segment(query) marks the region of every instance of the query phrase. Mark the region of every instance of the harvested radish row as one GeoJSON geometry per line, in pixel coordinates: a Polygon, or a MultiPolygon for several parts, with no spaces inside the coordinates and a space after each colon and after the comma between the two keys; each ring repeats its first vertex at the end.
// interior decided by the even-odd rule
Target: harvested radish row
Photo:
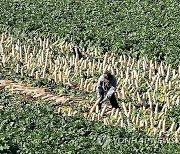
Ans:
{"type": "MultiPolygon", "coordinates": [[[[173,134],[178,139],[180,134],[177,121],[168,119],[167,114],[180,105],[180,98],[179,94],[180,86],[180,66],[174,68],[169,64],[159,63],[156,61],[148,61],[146,57],[137,60],[125,55],[117,56],[115,53],[100,55],[97,48],[93,52],[89,50],[83,52],[82,50],[83,58],[78,57],[77,53],[74,54],[70,53],[71,47],[72,44],[58,41],[52,42],[50,38],[37,38],[36,46],[31,46],[31,44],[22,44],[19,40],[15,43],[8,43],[11,37],[3,33],[0,38],[1,41],[0,46],[0,56],[2,68],[7,66],[14,70],[23,77],[28,76],[37,80],[46,79],[49,81],[53,80],[57,84],[62,83],[74,88],[78,91],[82,90],[88,93],[95,93],[96,84],[99,76],[106,70],[108,70],[116,76],[118,85],[116,91],[116,93],[121,109],[119,110],[112,109],[108,103],[103,105],[101,110],[98,109],[99,100],[93,99],[89,101],[90,107],[85,107],[90,112],[86,113],[81,113],[92,120],[96,120],[104,122],[106,124],[118,125],[122,127],[133,125],[134,128],[144,128],[151,134],[160,136],[165,134],[168,135],[173,134]],[[55,54],[53,49],[55,49],[59,52],[55,54]]],[[[34,93],[34,98],[40,98],[52,100],[59,102],[65,102],[69,100],[71,102],[70,96],[66,97],[52,96],[42,88],[35,89],[21,85],[17,85],[10,81],[1,80],[0,85],[12,90],[24,92],[30,94],[34,93]]],[[[67,112],[68,116],[73,116],[76,109],[72,107],[72,111],[67,112]]]]}

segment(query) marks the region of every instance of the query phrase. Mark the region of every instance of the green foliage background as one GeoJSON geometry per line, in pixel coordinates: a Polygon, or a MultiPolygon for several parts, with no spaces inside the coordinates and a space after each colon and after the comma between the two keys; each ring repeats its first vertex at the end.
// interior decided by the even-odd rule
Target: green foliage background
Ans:
{"type": "Polygon", "coordinates": [[[134,140],[142,138],[150,138],[142,131],[135,131],[131,128],[123,128],[119,127],[107,126],[97,122],[93,122],[81,117],[77,116],[72,118],[64,117],[60,114],[55,113],[53,108],[50,102],[46,103],[42,101],[34,101],[33,99],[17,94],[16,95],[8,91],[0,90],[0,105],[4,105],[6,107],[4,109],[0,109],[0,153],[14,153],[12,154],[21,153],[48,153],[109,153],[143,153],[147,154],[154,153],[175,153],[180,150],[178,144],[174,143],[166,143],[162,144],[154,142],[150,140],[145,142],[130,142],[128,143],[118,142],[118,138],[133,138],[134,140]]]}
{"type": "MultiPolygon", "coordinates": [[[[179,65],[180,59],[180,44],[179,40],[180,32],[180,2],[177,0],[165,0],[163,1],[151,0],[138,1],[126,0],[39,0],[0,0],[0,33],[6,32],[13,35],[16,39],[18,38],[26,42],[28,38],[40,36],[50,37],[54,40],[59,39],[65,39],[69,42],[75,42],[81,46],[92,49],[97,47],[103,52],[114,52],[118,54],[128,54],[137,57],[146,56],[150,59],[154,59],[171,63],[175,66],[179,65]]],[[[30,100],[1,90],[0,95],[0,104],[6,107],[0,110],[0,153],[62,153],[66,152],[71,153],[133,153],[175,153],[179,151],[179,145],[175,144],[138,143],[128,144],[111,143],[106,147],[97,143],[97,138],[101,135],[107,135],[112,138],[118,135],[123,138],[135,137],[134,138],[148,137],[144,132],[134,131],[129,128],[125,128],[105,126],[100,123],[88,121],[81,117],[65,118],[60,114],[55,113],[52,107],[43,102],[30,100]]],[[[167,116],[172,116],[179,122],[177,118],[179,107],[177,111],[173,111],[167,116]]],[[[36,84],[47,84],[46,80],[36,84]]],[[[29,78],[30,84],[32,82],[29,78]]]]}
{"type": "Polygon", "coordinates": [[[50,36],[54,38],[65,38],[68,42],[73,41],[82,46],[91,48],[98,47],[101,51],[106,52],[106,51],[115,52],[119,54],[125,53],[136,56],[140,56],[145,55],[151,59],[162,60],[168,63],[173,63],[175,66],[179,64],[180,58],[180,43],[179,39],[180,33],[180,8],[179,10],[180,2],[177,0],[166,0],[162,1],[146,0],[142,1],[122,0],[60,0],[62,1],[55,0],[0,0],[0,33],[7,32],[15,35],[25,40],[30,37],[39,36],[50,36]]]}

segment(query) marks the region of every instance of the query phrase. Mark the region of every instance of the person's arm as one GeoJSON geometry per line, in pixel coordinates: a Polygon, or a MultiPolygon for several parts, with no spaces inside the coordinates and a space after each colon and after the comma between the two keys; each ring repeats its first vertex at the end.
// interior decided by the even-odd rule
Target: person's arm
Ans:
{"type": "Polygon", "coordinates": [[[115,91],[116,90],[117,82],[116,78],[113,76],[111,83],[111,87],[108,91],[104,99],[104,101],[111,98],[111,97],[115,91]]]}
{"type": "Polygon", "coordinates": [[[100,76],[97,83],[96,88],[96,92],[98,97],[100,97],[101,96],[102,88],[103,76],[100,76]]]}

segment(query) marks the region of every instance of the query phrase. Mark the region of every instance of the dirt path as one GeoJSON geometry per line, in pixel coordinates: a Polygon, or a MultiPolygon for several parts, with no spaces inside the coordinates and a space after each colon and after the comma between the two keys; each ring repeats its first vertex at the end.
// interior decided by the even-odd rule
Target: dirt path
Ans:
{"type": "Polygon", "coordinates": [[[78,97],[73,97],[69,95],[65,94],[57,95],[51,93],[45,88],[33,87],[25,86],[25,84],[23,84],[15,83],[14,81],[10,80],[0,80],[0,89],[6,88],[13,91],[17,91],[24,94],[31,96],[33,98],[42,99],[46,101],[48,101],[50,100],[60,104],[64,104],[66,102],[72,103],[70,102],[79,103],[77,102],[82,101],[82,98],[78,97]]]}
{"type": "MultiPolygon", "coordinates": [[[[93,120],[103,120],[99,118],[101,117],[99,113],[99,117],[95,118],[95,114],[90,115],[89,112],[89,111],[92,106],[90,105],[91,103],[93,104],[96,100],[92,98],[92,99],[89,104],[83,104],[83,98],[71,96],[66,94],[57,95],[50,92],[46,88],[32,87],[27,86],[24,84],[15,83],[14,81],[10,80],[0,80],[0,90],[6,88],[12,91],[14,91],[18,92],[22,94],[25,94],[35,99],[42,99],[46,101],[54,101],[57,105],[57,107],[55,108],[57,112],[66,111],[69,116],[76,114],[77,112],[76,110],[78,106],[82,103],[83,107],[85,107],[85,108],[81,114],[85,117],[87,117],[93,120]]],[[[109,114],[110,114],[112,109],[110,105],[108,105],[107,108],[109,112],[106,113],[109,114]]],[[[1,108],[3,108],[2,106],[1,108]]]]}

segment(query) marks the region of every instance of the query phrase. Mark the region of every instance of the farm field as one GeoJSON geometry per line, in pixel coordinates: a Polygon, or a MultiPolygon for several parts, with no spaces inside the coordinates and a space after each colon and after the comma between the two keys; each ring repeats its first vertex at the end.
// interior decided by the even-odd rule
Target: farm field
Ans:
{"type": "Polygon", "coordinates": [[[149,137],[142,131],[135,131],[130,128],[114,127],[110,126],[106,126],[101,123],[90,121],[81,117],[76,116],[72,118],[66,117],[59,113],[60,114],[55,113],[51,104],[52,102],[44,102],[41,100],[35,100],[19,93],[6,90],[1,90],[0,95],[1,105],[5,105],[9,107],[2,110],[1,108],[0,113],[1,117],[0,121],[1,123],[0,131],[1,129],[0,138],[0,149],[1,153],[60,153],[64,152],[75,153],[115,153],[119,153],[123,152],[125,153],[142,152],[146,153],[157,152],[176,152],[180,150],[178,144],[171,144],[164,142],[164,144],[159,144],[163,142],[163,140],[157,143],[153,143],[150,141],[146,141],[146,144],[141,142],[137,143],[133,142],[131,143],[120,143],[113,141],[113,139],[126,138],[142,138],[146,139],[149,137]],[[104,140],[107,138],[109,140],[104,140]]]}
{"type": "Polygon", "coordinates": [[[150,1],[139,2],[123,1],[78,1],[69,0],[65,1],[18,1],[0,1],[0,116],[0,153],[124,153],[178,153],[180,137],[180,81],[179,44],[178,39],[180,28],[178,18],[177,19],[179,1],[158,1],[154,3],[150,1]],[[104,103],[101,110],[96,106],[97,100],[95,89],[99,77],[106,69],[116,76],[118,85],[115,93],[120,109],[112,108],[109,101],[104,103]],[[72,52],[75,45],[81,51],[82,57],[77,57],[77,51],[72,52]]]}
{"type": "MultiPolygon", "coordinates": [[[[84,58],[79,59],[69,52],[71,45],[66,42],[61,42],[57,41],[53,42],[50,39],[40,38],[32,40],[23,45],[19,41],[15,44],[11,43],[12,38],[2,33],[1,38],[1,53],[2,57],[1,68],[1,74],[0,87],[6,90],[30,97],[36,102],[39,100],[46,102],[52,101],[48,105],[53,106],[54,113],[63,117],[76,117],[96,122],[100,125],[104,125],[111,129],[130,129],[138,134],[138,131],[143,132],[148,136],[162,139],[165,143],[169,140],[168,146],[175,146],[175,152],[179,141],[179,135],[180,131],[179,122],[179,75],[180,67],[176,68],[172,68],[170,64],[163,65],[163,62],[159,64],[155,61],[148,62],[145,58],[137,60],[133,58],[123,55],[117,58],[112,52],[109,56],[107,52],[104,56],[98,54],[97,49],[93,52],[87,51],[83,52],[84,58]],[[96,103],[95,88],[98,77],[105,69],[115,73],[118,80],[118,86],[116,92],[119,104],[121,108],[116,110],[111,107],[109,103],[104,104],[103,109],[90,112],[91,108],[96,103]],[[34,42],[30,42],[34,40],[35,46],[30,46],[34,42]],[[51,51],[56,49],[56,53],[51,51]]],[[[1,105],[2,111],[9,108],[8,103],[6,103],[1,105]]],[[[21,106],[19,102],[16,107],[21,106]]],[[[160,150],[159,147],[155,150],[160,150]]],[[[9,101],[11,107],[11,101],[9,101]]]]}
{"type": "Polygon", "coordinates": [[[179,65],[180,58],[180,53],[179,51],[180,45],[178,40],[180,35],[180,26],[179,17],[180,13],[178,0],[152,1],[153,0],[138,1],[100,0],[98,2],[95,0],[88,1],[84,0],[67,0],[63,1],[49,0],[22,0],[5,0],[0,2],[1,3],[0,10],[0,33],[6,32],[12,34],[22,40],[26,40],[30,38],[44,36],[48,37],[50,36],[56,40],[57,38],[64,39],[69,42],[75,42],[81,46],[90,49],[99,48],[101,52],[114,52],[120,54],[128,54],[137,57],[141,57],[145,55],[150,59],[171,63],[176,66],[179,65]]]}

